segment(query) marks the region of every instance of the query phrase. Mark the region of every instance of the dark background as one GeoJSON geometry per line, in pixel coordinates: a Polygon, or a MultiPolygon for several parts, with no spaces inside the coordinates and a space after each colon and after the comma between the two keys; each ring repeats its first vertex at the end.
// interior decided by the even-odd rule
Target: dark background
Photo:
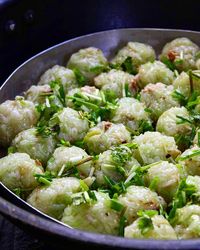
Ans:
{"type": "Polygon", "coordinates": [[[188,1],[182,0],[178,1],[168,0],[157,1],[153,0],[14,0],[0,0],[0,85],[5,80],[14,69],[31,56],[53,45],[74,37],[90,33],[109,29],[133,27],[174,28],[183,29],[200,30],[199,14],[200,8],[200,4],[199,0],[188,1]]]}
{"type": "MultiPolygon", "coordinates": [[[[0,86],[13,70],[28,58],[45,49],[51,46],[77,36],[104,30],[119,28],[138,28],[142,27],[151,28],[163,28],[186,29],[200,31],[199,12],[200,14],[200,2],[197,0],[190,1],[161,0],[163,1],[133,0],[39,0],[0,0],[0,86]]],[[[15,227],[9,222],[0,216],[0,250],[10,250],[59,249],[41,240],[15,227]]],[[[70,245],[65,247],[69,249],[70,245]]]]}

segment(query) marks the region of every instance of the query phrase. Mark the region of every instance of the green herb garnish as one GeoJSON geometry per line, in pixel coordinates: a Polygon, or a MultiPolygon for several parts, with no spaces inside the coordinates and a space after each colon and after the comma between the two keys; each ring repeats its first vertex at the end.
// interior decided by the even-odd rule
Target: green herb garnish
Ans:
{"type": "Polygon", "coordinates": [[[193,197],[196,192],[196,187],[193,185],[191,185],[187,184],[186,179],[183,179],[180,183],[175,195],[171,204],[171,208],[169,213],[168,218],[170,221],[175,217],[176,211],[178,208],[182,208],[184,206],[189,202],[192,201],[193,197]]]}
{"type": "Polygon", "coordinates": [[[200,148],[200,131],[198,131],[197,134],[197,139],[198,145],[200,148]]]}
{"type": "Polygon", "coordinates": [[[123,215],[120,219],[119,226],[119,231],[118,235],[123,237],[124,235],[124,228],[126,227],[127,221],[126,217],[124,216],[123,215]]]}
{"type": "Polygon", "coordinates": [[[118,212],[121,212],[124,208],[124,206],[115,199],[111,199],[110,202],[110,208],[118,212]]]}
{"type": "Polygon", "coordinates": [[[16,148],[13,146],[9,146],[11,147],[8,147],[7,153],[10,154],[15,153],[16,152],[16,148]]]}
{"type": "Polygon", "coordinates": [[[105,191],[108,192],[111,198],[112,198],[117,195],[117,196],[121,194],[121,193],[125,193],[126,191],[126,185],[125,187],[124,182],[120,182],[118,183],[114,181],[107,176],[104,175],[103,177],[105,182],[109,188],[109,189],[105,191]]]}
{"type": "Polygon", "coordinates": [[[43,174],[35,174],[33,175],[38,182],[43,185],[50,185],[53,179],[54,178],[56,177],[49,172],[47,171],[43,174]]]}
{"type": "Polygon", "coordinates": [[[72,100],[73,103],[75,107],[75,109],[81,111],[80,115],[88,120],[91,127],[103,120],[107,120],[110,116],[111,112],[115,110],[117,107],[116,98],[114,101],[112,98],[102,91],[100,93],[101,96],[97,98],[91,98],[81,93],[76,93],[72,96],[68,96],[65,98],[72,100]],[[89,110],[85,112],[85,108],[89,110]]]}
{"type": "Polygon", "coordinates": [[[176,70],[176,66],[175,66],[174,62],[173,62],[166,57],[164,57],[163,56],[162,61],[169,69],[173,71],[176,70]]]}
{"type": "Polygon", "coordinates": [[[94,191],[88,190],[89,191],[85,191],[80,193],[76,193],[72,195],[72,204],[76,206],[78,206],[84,203],[86,203],[90,205],[91,204],[97,201],[97,198],[94,191]]]}
{"type": "Polygon", "coordinates": [[[52,81],[50,82],[50,86],[53,91],[54,94],[59,100],[61,102],[64,107],[65,105],[65,94],[64,90],[63,85],[62,85],[60,80],[55,80],[57,81],[52,81]]]}
{"type": "Polygon", "coordinates": [[[80,87],[81,87],[87,84],[87,79],[86,78],[81,72],[78,68],[74,68],[76,69],[73,69],[73,71],[75,75],[77,81],[80,87]]]}
{"type": "Polygon", "coordinates": [[[60,141],[57,145],[59,148],[59,146],[63,146],[70,147],[71,146],[70,142],[63,139],[60,139],[60,141]]]}
{"type": "Polygon", "coordinates": [[[126,162],[131,160],[132,155],[132,151],[127,147],[122,145],[118,147],[113,148],[111,154],[112,159],[114,162],[115,163],[119,165],[124,165],[126,162]]]}
{"type": "Polygon", "coordinates": [[[153,227],[152,217],[158,214],[158,211],[154,210],[144,210],[146,211],[141,210],[139,211],[138,211],[137,215],[140,217],[138,221],[138,227],[143,235],[144,235],[150,231],[153,230],[154,226],[153,227]]]}
{"type": "Polygon", "coordinates": [[[192,121],[186,118],[179,115],[176,115],[176,117],[180,120],[175,123],[178,124],[182,124],[187,123],[192,124],[192,121]]]}
{"type": "Polygon", "coordinates": [[[30,187],[30,189],[26,188],[28,189],[20,188],[14,188],[16,189],[12,189],[12,190],[16,195],[24,200],[26,200],[27,196],[29,195],[32,190],[30,187]]]}
{"type": "Polygon", "coordinates": [[[193,158],[193,157],[198,156],[200,155],[200,150],[197,149],[196,151],[195,149],[193,150],[188,154],[183,156],[178,157],[177,160],[178,161],[182,161],[193,158]]]}
{"type": "Polygon", "coordinates": [[[156,190],[158,186],[159,181],[159,177],[157,175],[156,178],[155,176],[151,182],[150,181],[149,189],[153,191],[157,191],[156,190]]]}
{"type": "Polygon", "coordinates": [[[107,71],[107,68],[106,67],[102,65],[100,65],[90,68],[90,72],[92,72],[98,75],[99,74],[102,72],[107,71]]]}
{"type": "Polygon", "coordinates": [[[138,128],[139,134],[149,131],[154,131],[154,129],[151,122],[148,120],[141,120],[139,123],[139,130],[138,128]]]}
{"type": "Polygon", "coordinates": [[[187,103],[187,99],[182,93],[177,90],[174,90],[172,93],[172,97],[178,101],[181,105],[181,106],[185,106],[187,103]]]}
{"type": "Polygon", "coordinates": [[[63,86],[60,82],[61,81],[58,80],[50,82],[50,85],[53,90],[53,94],[49,96],[46,97],[46,99],[45,103],[37,105],[36,108],[39,113],[40,113],[40,117],[38,122],[36,126],[36,130],[38,134],[44,137],[47,137],[52,134],[54,135],[58,133],[59,132],[58,127],[50,125],[50,122],[54,114],[61,110],[65,105],[65,96],[63,86]]]}
{"type": "Polygon", "coordinates": [[[134,65],[133,64],[132,58],[131,57],[127,57],[121,65],[122,70],[129,73],[134,75],[137,74],[137,71],[134,65]]]}

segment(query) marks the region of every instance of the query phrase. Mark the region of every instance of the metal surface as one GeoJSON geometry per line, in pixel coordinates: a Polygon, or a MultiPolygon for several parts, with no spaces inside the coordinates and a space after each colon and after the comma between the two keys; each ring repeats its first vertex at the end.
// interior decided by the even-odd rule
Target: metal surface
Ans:
{"type": "MultiPolygon", "coordinates": [[[[81,48],[92,46],[102,49],[105,55],[109,58],[111,58],[117,50],[129,41],[134,41],[143,42],[152,45],[158,54],[165,43],[175,38],[184,36],[189,38],[199,45],[200,45],[200,33],[198,32],[175,30],[149,29],[120,29],[96,33],[73,39],[60,44],[46,50],[35,56],[27,61],[14,71],[13,73],[2,86],[0,90],[0,103],[8,99],[12,99],[17,95],[22,93],[33,84],[36,84],[40,75],[48,68],[56,64],[65,65],[70,55],[81,48]]],[[[113,247],[116,249],[186,249],[200,249],[200,240],[170,240],[166,241],[125,239],[125,238],[103,235],[99,235],[72,229],[57,223],[45,217],[41,217],[39,212],[29,206],[23,201],[9,191],[2,185],[0,185],[0,191],[3,197],[11,201],[16,205],[14,205],[3,199],[0,199],[0,212],[11,218],[18,223],[22,223],[29,228],[38,229],[46,235],[52,235],[59,238],[59,243],[68,240],[72,240],[78,243],[85,243],[91,246],[108,247],[113,247]]]]}

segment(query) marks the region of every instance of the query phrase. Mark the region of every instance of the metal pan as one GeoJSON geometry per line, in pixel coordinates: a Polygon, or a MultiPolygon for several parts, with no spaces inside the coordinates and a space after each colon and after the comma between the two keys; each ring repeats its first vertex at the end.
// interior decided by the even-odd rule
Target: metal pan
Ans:
{"type": "MultiPolygon", "coordinates": [[[[181,30],[151,29],[133,29],[120,29],[100,32],[80,37],[61,43],[46,50],[33,57],[24,63],[13,72],[5,82],[0,89],[0,103],[8,99],[12,99],[17,95],[28,89],[32,84],[36,84],[41,74],[50,67],[56,64],[65,65],[71,54],[82,48],[92,46],[102,49],[107,58],[111,58],[117,50],[129,41],[134,41],[143,42],[152,45],[158,54],[160,53],[162,48],[166,42],[178,37],[188,37],[200,46],[200,32],[187,31],[181,30]]],[[[72,229],[53,219],[45,215],[29,205],[10,191],[0,182],[0,193],[2,198],[0,198],[0,212],[19,225],[40,235],[49,240],[56,241],[57,246],[63,247],[64,242],[68,244],[73,241],[74,246],[87,246],[87,249],[104,249],[106,248],[125,249],[200,249],[200,239],[188,240],[169,240],[165,241],[157,240],[145,240],[127,239],[120,237],[96,234],[72,229]]]]}

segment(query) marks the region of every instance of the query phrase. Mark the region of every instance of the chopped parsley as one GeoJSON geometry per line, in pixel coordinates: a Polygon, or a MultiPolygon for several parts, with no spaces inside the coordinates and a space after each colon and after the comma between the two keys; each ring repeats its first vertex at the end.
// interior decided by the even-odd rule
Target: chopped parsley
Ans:
{"type": "Polygon", "coordinates": [[[200,156],[200,150],[199,149],[195,149],[193,150],[188,154],[181,156],[180,155],[177,159],[177,161],[182,161],[190,159],[197,156],[200,156]]]}
{"type": "Polygon", "coordinates": [[[111,198],[115,197],[121,194],[126,192],[126,187],[124,183],[125,182],[121,182],[123,181],[117,183],[117,182],[114,181],[107,176],[104,175],[103,178],[104,176],[104,180],[107,185],[109,189],[105,191],[108,192],[111,198]]]}
{"type": "Polygon", "coordinates": [[[90,68],[90,72],[92,72],[98,75],[99,74],[102,72],[104,72],[108,70],[106,66],[102,65],[97,65],[97,66],[90,68]]]}
{"type": "Polygon", "coordinates": [[[78,68],[74,68],[76,69],[73,69],[73,71],[75,75],[77,82],[79,85],[81,87],[87,84],[87,79],[86,78],[81,72],[78,68]]]}
{"type": "Polygon", "coordinates": [[[148,131],[154,131],[154,127],[152,125],[151,121],[147,120],[141,120],[139,123],[139,129],[138,130],[140,134],[148,131]]]}
{"type": "Polygon", "coordinates": [[[119,172],[124,176],[126,172],[125,171],[123,167],[125,163],[126,164],[129,160],[130,161],[132,157],[132,153],[131,149],[125,146],[121,145],[122,146],[116,147],[112,150],[111,155],[112,160],[116,166],[116,167],[118,171],[119,172]]]}
{"type": "Polygon", "coordinates": [[[121,216],[119,224],[119,230],[118,235],[123,237],[124,235],[124,230],[127,224],[127,220],[125,216],[121,216]]]}
{"type": "Polygon", "coordinates": [[[32,190],[32,189],[17,188],[11,190],[19,197],[25,200],[26,200],[27,196],[29,195],[32,190]]]}
{"type": "Polygon", "coordinates": [[[197,139],[198,145],[200,148],[200,131],[198,131],[197,134],[197,139]]]}
{"type": "Polygon", "coordinates": [[[163,56],[162,61],[169,69],[173,71],[176,70],[176,67],[173,61],[172,61],[166,57],[164,57],[163,56]]]}
{"type": "Polygon", "coordinates": [[[137,215],[139,216],[138,225],[139,230],[140,228],[141,234],[143,234],[144,235],[150,231],[154,229],[153,223],[152,221],[152,217],[158,214],[158,211],[154,210],[144,210],[146,211],[141,210],[139,211],[138,211],[137,215]]]}
{"type": "Polygon", "coordinates": [[[132,185],[142,186],[146,186],[144,184],[144,176],[147,172],[150,167],[156,165],[160,163],[160,160],[159,162],[153,163],[143,167],[137,166],[133,166],[133,167],[128,176],[126,180],[124,181],[117,182],[105,175],[103,176],[104,180],[107,185],[109,189],[103,191],[108,192],[111,198],[116,197],[118,197],[120,194],[125,193],[127,188],[132,185]]]}
{"type": "Polygon", "coordinates": [[[97,198],[94,191],[93,191],[90,190],[86,191],[79,193],[72,194],[72,204],[76,206],[78,206],[84,203],[89,204],[87,205],[91,205],[91,204],[96,202],[97,200],[97,198]]]}
{"type": "Polygon", "coordinates": [[[151,114],[153,113],[153,110],[149,108],[145,108],[144,111],[151,114]]]}
{"type": "Polygon", "coordinates": [[[151,182],[150,181],[149,189],[153,191],[157,191],[156,190],[158,186],[159,181],[159,177],[157,175],[156,178],[155,176],[151,182]]]}
{"type": "Polygon", "coordinates": [[[125,182],[125,186],[127,187],[131,185],[144,186],[145,186],[144,180],[144,176],[148,171],[149,168],[155,165],[160,164],[161,161],[154,163],[141,167],[139,166],[134,167],[132,172],[131,172],[129,176],[125,182]]]}
{"type": "Polygon", "coordinates": [[[176,100],[182,105],[180,106],[185,106],[187,103],[187,99],[180,91],[176,90],[175,89],[172,93],[172,97],[176,100]]]}
{"type": "Polygon", "coordinates": [[[50,82],[50,86],[53,91],[54,94],[59,100],[62,105],[65,106],[65,94],[63,86],[59,80],[55,80],[57,81],[52,81],[50,82]]]}
{"type": "Polygon", "coordinates": [[[124,206],[119,202],[115,199],[111,199],[110,202],[110,208],[118,212],[121,212],[124,208],[124,206]]]}
{"type": "Polygon", "coordinates": [[[179,119],[176,121],[176,124],[182,124],[187,123],[192,124],[192,121],[182,116],[178,115],[175,116],[179,119]]]}
{"type": "Polygon", "coordinates": [[[63,139],[60,139],[60,141],[57,145],[58,147],[63,146],[70,147],[71,146],[70,142],[63,139]]]}
{"type": "Polygon", "coordinates": [[[64,106],[65,108],[65,95],[63,87],[63,86],[58,79],[55,81],[50,82],[51,89],[53,89],[53,93],[49,96],[46,97],[46,101],[42,104],[38,104],[36,107],[37,111],[40,113],[40,117],[38,122],[36,126],[37,133],[43,137],[47,137],[52,134],[57,134],[59,131],[57,126],[52,126],[51,127],[50,122],[54,114],[61,110],[64,106]]]}
{"type": "Polygon", "coordinates": [[[136,68],[133,63],[132,59],[129,55],[129,57],[127,57],[121,65],[122,70],[129,73],[129,74],[133,74],[133,75],[137,74],[137,72],[136,68]]]}
{"type": "Polygon", "coordinates": [[[80,183],[82,191],[88,191],[89,189],[88,185],[82,180],[80,180],[80,183]]]}
{"type": "Polygon", "coordinates": [[[89,121],[90,127],[94,126],[98,123],[103,120],[107,120],[110,116],[113,111],[117,108],[117,100],[112,98],[102,91],[100,91],[100,97],[94,96],[94,98],[90,96],[90,97],[82,93],[76,93],[72,96],[68,96],[65,98],[72,100],[75,109],[79,111],[81,116],[89,121]]]}
{"type": "Polygon", "coordinates": [[[186,179],[183,179],[180,183],[175,195],[171,204],[169,213],[168,218],[170,221],[175,217],[176,211],[178,208],[182,208],[184,206],[188,203],[192,201],[194,196],[196,192],[196,187],[193,185],[191,185],[187,184],[186,179]]]}
{"type": "Polygon", "coordinates": [[[7,153],[10,154],[15,153],[16,152],[16,148],[13,146],[9,146],[11,147],[8,147],[7,153]]]}
{"type": "Polygon", "coordinates": [[[47,171],[43,174],[34,174],[34,176],[38,183],[42,184],[43,185],[50,185],[53,179],[54,178],[56,177],[49,172],[47,171]]]}

